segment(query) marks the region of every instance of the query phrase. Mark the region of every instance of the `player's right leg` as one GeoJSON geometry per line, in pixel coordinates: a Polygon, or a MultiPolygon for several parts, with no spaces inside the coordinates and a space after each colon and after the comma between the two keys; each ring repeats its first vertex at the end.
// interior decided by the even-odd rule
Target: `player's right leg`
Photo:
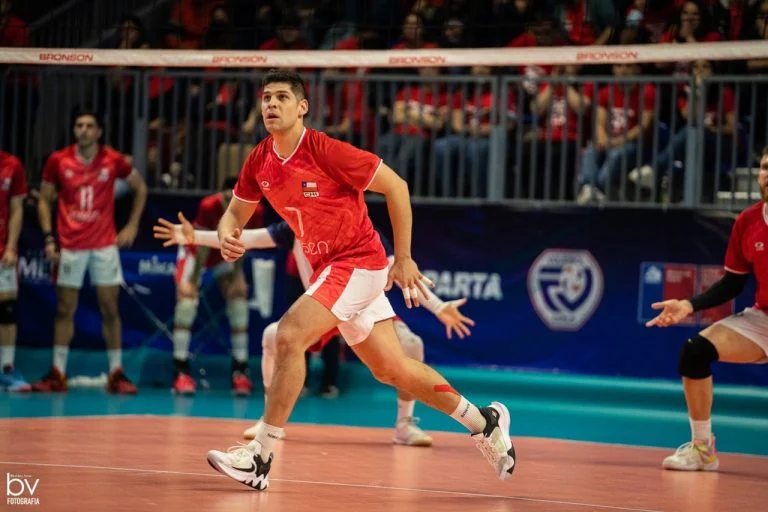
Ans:
{"type": "Polygon", "coordinates": [[[189,349],[191,337],[191,329],[195,320],[199,303],[197,283],[191,283],[192,272],[194,265],[194,255],[189,253],[184,247],[180,245],[177,256],[176,272],[174,276],[176,287],[176,304],[174,309],[173,342],[173,353],[174,375],[172,387],[172,393],[182,395],[194,395],[196,391],[196,384],[189,367],[189,349]]]}
{"type": "Polygon", "coordinates": [[[31,391],[31,387],[15,368],[15,352],[17,328],[16,312],[17,304],[17,276],[15,267],[0,267],[0,390],[19,392],[31,391]]]}
{"type": "Polygon", "coordinates": [[[73,251],[62,248],[55,278],[57,302],[54,324],[53,365],[47,374],[38,382],[32,384],[32,390],[38,392],[67,392],[66,371],[70,343],[74,333],[74,317],[77,307],[80,292],[91,255],[91,251],[73,251]]]}
{"type": "Polygon", "coordinates": [[[715,437],[712,432],[711,419],[713,396],[713,382],[710,364],[716,361],[734,363],[756,363],[768,358],[768,315],[751,307],[743,313],[731,316],[707,328],[684,344],[680,353],[679,372],[682,377],[692,435],[692,440],[680,446],[676,452],[664,460],[662,466],[667,469],[695,471],[699,470],[714,471],[720,467],[715,445],[715,437]]]}
{"type": "Polygon", "coordinates": [[[263,490],[267,488],[274,444],[280,437],[303,386],[306,369],[304,359],[304,352],[321,336],[335,327],[339,321],[333,313],[314,298],[304,294],[289,309],[281,319],[277,329],[274,373],[269,388],[269,398],[266,403],[264,416],[250,444],[222,452],[213,450],[208,452],[208,462],[215,469],[246,485],[258,490],[263,490]]]}

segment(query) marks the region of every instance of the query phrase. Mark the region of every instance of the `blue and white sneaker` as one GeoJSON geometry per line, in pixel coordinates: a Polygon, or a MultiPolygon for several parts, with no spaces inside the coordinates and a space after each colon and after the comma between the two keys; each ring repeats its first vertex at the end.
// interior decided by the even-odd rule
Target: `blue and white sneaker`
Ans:
{"type": "Polygon", "coordinates": [[[0,390],[3,390],[11,392],[27,392],[31,391],[31,386],[23,377],[23,376],[12,367],[6,367],[0,374],[0,390]]]}
{"type": "Polygon", "coordinates": [[[510,422],[510,415],[507,407],[498,402],[492,402],[489,406],[478,409],[486,419],[487,423],[485,429],[481,432],[471,436],[475,441],[478,448],[493,468],[500,480],[506,480],[511,476],[516,464],[515,450],[509,434],[510,422]]]}
{"type": "Polygon", "coordinates": [[[267,489],[269,484],[268,477],[274,454],[270,454],[268,461],[264,462],[261,456],[261,444],[257,441],[253,441],[249,444],[230,447],[226,452],[214,450],[209,451],[207,455],[207,461],[214,469],[245,485],[260,491],[267,489]]]}

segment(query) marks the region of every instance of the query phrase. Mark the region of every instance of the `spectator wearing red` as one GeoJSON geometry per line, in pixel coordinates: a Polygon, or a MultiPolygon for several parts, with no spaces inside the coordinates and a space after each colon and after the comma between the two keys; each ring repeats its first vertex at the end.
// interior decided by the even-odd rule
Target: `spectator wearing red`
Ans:
{"type": "Polygon", "coordinates": [[[669,24],[669,20],[673,18],[678,8],[668,0],[633,0],[627,8],[624,23],[626,27],[636,29],[644,29],[649,35],[648,40],[652,43],[658,43],[667,29],[669,24]]]}
{"type": "Polygon", "coordinates": [[[613,0],[558,0],[555,10],[556,18],[559,22],[563,31],[567,36],[571,44],[578,45],[604,45],[609,43],[615,30],[619,24],[619,20],[613,0]]]}
{"type": "MultiPolygon", "coordinates": [[[[532,16],[527,25],[527,30],[522,34],[507,44],[507,47],[516,48],[562,46],[567,43],[556,33],[554,20],[543,11],[536,11],[532,16]]],[[[527,79],[523,82],[523,88],[528,95],[534,95],[537,91],[537,84],[539,79],[550,74],[554,66],[547,64],[535,64],[521,67],[519,70],[527,79]]]]}
{"type": "Polygon", "coordinates": [[[169,21],[173,32],[166,37],[166,43],[169,48],[178,49],[200,49],[203,45],[203,40],[207,32],[214,10],[224,4],[224,0],[178,0],[172,9],[169,21]]]}
{"type": "Polygon", "coordinates": [[[12,0],[0,0],[0,47],[25,47],[29,46],[29,39],[27,26],[23,20],[11,14],[12,0]]]}
{"type": "MultiPolygon", "coordinates": [[[[618,181],[622,173],[634,168],[640,163],[639,146],[642,138],[644,152],[652,149],[649,141],[645,140],[650,133],[654,117],[656,90],[652,84],[644,84],[634,83],[630,85],[615,83],[602,88],[599,93],[593,142],[586,149],[582,157],[580,179],[582,186],[577,199],[578,204],[584,204],[596,200],[600,202],[618,181]]],[[[613,64],[613,75],[620,80],[625,77],[633,77],[641,75],[641,66],[635,63],[613,64]]]]}
{"type": "Polygon", "coordinates": [[[281,21],[276,30],[276,37],[264,42],[260,47],[261,50],[305,50],[312,48],[303,37],[301,30],[301,19],[299,15],[293,11],[287,11],[283,16],[281,21]]]}
{"type": "MultiPolygon", "coordinates": [[[[438,134],[444,127],[448,118],[448,95],[443,83],[418,82],[406,86],[399,91],[394,102],[392,119],[393,129],[380,138],[378,153],[386,160],[394,163],[393,167],[409,184],[412,191],[418,195],[423,188],[426,172],[422,173],[421,169],[426,169],[427,149],[429,140],[438,134]]],[[[436,77],[441,72],[439,68],[425,67],[419,69],[419,76],[424,77],[436,77]]]]}
{"type": "Polygon", "coordinates": [[[411,50],[420,49],[437,48],[436,44],[432,42],[428,42],[424,40],[424,20],[420,14],[416,13],[409,13],[405,18],[402,29],[402,39],[391,48],[396,49],[407,49],[411,50]]]}
{"type": "Polygon", "coordinates": [[[561,78],[579,75],[578,66],[556,66],[550,75],[552,82],[539,83],[538,92],[531,102],[531,110],[539,122],[533,131],[526,135],[526,146],[523,152],[520,186],[516,197],[572,200],[575,163],[580,147],[579,142],[588,138],[590,114],[594,89],[594,84],[590,82],[564,82],[561,78]],[[532,167],[534,154],[536,165],[532,167]],[[549,190],[547,191],[547,180],[549,180],[549,190]]]}
{"type": "Polygon", "coordinates": [[[720,34],[714,30],[708,11],[704,9],[701,2],[692,0],[688,0],[683,3],[678,16],[678,20],[670,26],[668,30],[662,35],[660,43],[682,43],[713,42],[720,41],[722,38],[720,34]]]}
{"type": "MultiPolygon", "coordinates": [[[[655,167],[657,171],[654,176],[653,167],[647,165],[631,172],[628,178],[643,188],[649,188],[672,168],[672,164],[685,161],[687,137],[689,133],[689,126],[703,128],[703,138],[701,142],[703,151],[702,163],[705,171],[714,171],[721,162],[730,162],[732,151],[732,134],[736,128],[734,92],[729,85],[710,84],[705,87],[704,82],[713,75],[713,64],[705,59],[693,62],[694,87],[685,86],[677,101],[678,114],[685,123],[680,127],[667,146],[658,156],[655,167]],[[716,151],[720,147],[720,161],[716,151]],[[699,118],[703,106],[703,118],[699,118]]],[[[712,192],[713,186],[705,186],[704,191],[712,192]]],[[[704,175],[711,182],[712,172],[704,175]]]]}

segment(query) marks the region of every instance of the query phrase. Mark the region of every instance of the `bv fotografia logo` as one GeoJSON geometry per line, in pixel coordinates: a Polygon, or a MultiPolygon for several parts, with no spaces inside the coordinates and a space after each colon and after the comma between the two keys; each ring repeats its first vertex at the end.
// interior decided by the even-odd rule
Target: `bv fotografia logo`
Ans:
{"type": "Polygon", "coordinates": [[[29,475],[16,474],[6,473],[6,493],[8,505],[39,505],[40,501],[36,494],[40,480],[29,475]]]}

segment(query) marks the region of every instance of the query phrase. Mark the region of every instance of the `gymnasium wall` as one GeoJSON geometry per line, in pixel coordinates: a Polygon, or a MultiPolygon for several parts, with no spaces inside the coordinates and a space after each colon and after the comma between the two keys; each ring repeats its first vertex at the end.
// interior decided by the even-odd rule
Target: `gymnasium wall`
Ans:
{"type": "MultiPolygon", "coordinates": [[[[686,325],[664,329],[647,329],[643,323],[653,315],[648,304],[661,298],[685,297],[718,279],[734,216],[687,211],[607,210],[518,211],[505,207],[415,205],[413,253],[422,270],[438,284],[435,291],[446,300],[466,296],[471,300],[462,310],[478,323],[469,339],[446,339],[443,326],[425,310],[406,311],[399,291],[389,293],[395,309],[424,340],[429,363],[467,367],[520,368],[567,373],[669,379],[676,379],[677,354],[681,344],[706,324],[753,303],[754,283],[733,304],[695,316],[686,325]]],[[[157,217],[174,218],[179,209],[192,219],[199,198],[153,196],[147,205],[142,232],[132,250],[121,253],[127,285],[121,296],[125,348],[172,349],[167,333],[171,329],[175,297],[173,281],[175,254],[152,239],[151,227],[157,217]]],[[[19,346],[50,347],[55,303],[49,270],[42,256],[42,239],[29,214],[21,241],[19,346]]],[[[250,252],[244,268],[250,285],[256,268],[266,268],[265,260],[275,262],[274,281],[261,284],[267,292],[257,295],[251,285],[251,346],[254,355],[260,352],[261,328],[279,317],[287,306],[283,269],[284,253],[276,251],[250,252]]],[[[201,303],[191,349],[196,354],[228,354],[228,330],[219,295],[208,277],[203,284],[207,290],[201,303]]],[[[84,288],[81,298],[73,349],[103,349],[99,316],[93,290],[84,288]]],[[[722,365],[717,371],[718,381],[747,384],[768,384],[768,374],[762,366],[722,365]]],[[[370,202],[371,217],[386,232],[391,232],[384,203],[370,202]]],[[[121,203],[118,214],[124,216],[127,205],[121,203]]]]}

